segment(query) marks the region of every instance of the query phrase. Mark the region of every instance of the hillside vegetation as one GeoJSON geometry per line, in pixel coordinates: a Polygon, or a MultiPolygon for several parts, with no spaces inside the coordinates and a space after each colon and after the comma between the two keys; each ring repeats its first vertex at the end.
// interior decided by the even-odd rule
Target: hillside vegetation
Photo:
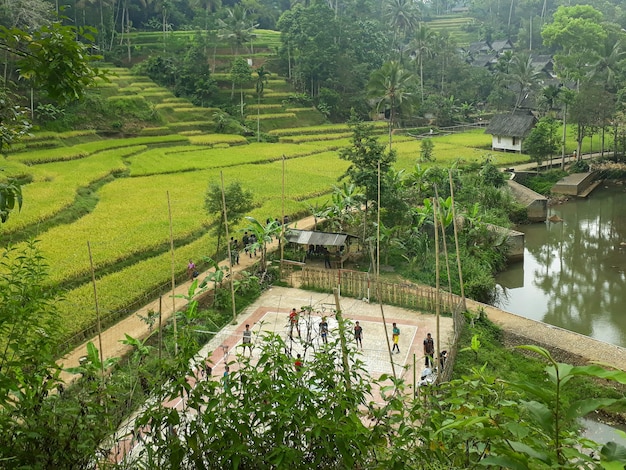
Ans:
{"type": "MultiPolygon", "coordinates": [[[[175,97],[154,83],[120,69],[114,69],[116,74],[102,91],[106,95],[150,103],[161,125],[142,129],[139,137],[103,138],[92,131],[66,133],[40,132],[24,140],[20,151],[7,155],[7,172],[28,182],[23,189],[25,204],[20,214],[8,220],[2,231],[2,243],[25,242],[28,237],[36,237],[43,253],[53,269],[49,282],[67,289],[65,300],[57,306],[64,325],[64,337],[74,343],[91,334],[95,323],[87,246],[89,242],[97,275],[100,301],[107,325],[159,294],[167,286],[170,266],[168,196],[171,208],[177,272],[182,278],[188,259],[214,255],[216,240],[207,229],[211,222],[204,210],[204,195],[209,183],[218,181],[222,173],[226,182],[239,181],[243,187],[253,192],[255,209],[249,214],[259,220],[281,216],[282,158],[286,159],[285,211],[292,219],[309,214],[307,207],[330,199],[331,189],[348,164],[338,158],[337,150],[349,145],[350,129],[345,125],[298,126],[298,119],[286,119],[286,127],[269,131],[277,143],[250,142],[240,135],[212,133],[214,122],[200,119],[207,111],[175,97]],[[125,93],[130,86],[135,91],[125,93]]],[[[483,161],[491,138],[478,130],[477,133],[435,138],[437,165],[461,160],[467,163],[483,161]]],[[[419,159],[420,143],[416,138],[396,136],[394,145],[398,153],[397,169],[411,170],[419,159]]],[[[506,166],[525,158],[515,154],[501,154],[497,161],[506,166]]],[[[387,124],[382,122],[377,125],[382,143],[386,141],[387,124]]]]}

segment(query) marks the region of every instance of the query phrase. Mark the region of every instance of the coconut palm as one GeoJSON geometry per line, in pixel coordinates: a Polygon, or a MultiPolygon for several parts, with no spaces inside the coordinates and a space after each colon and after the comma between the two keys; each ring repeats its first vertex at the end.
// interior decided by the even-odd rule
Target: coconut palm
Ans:
{"type": "Polygon", "coordinates": [[[535,89],[539,82],[539,72],[533,67],[531,55],[524,53],[523,54],[515,55],[511,62],[509,69],[509,81],[518,89],[518,95],[516,101],[515,108],[519,107],[527,96],[529,92],[535,89]]]}
{"type": "Polygon", "coordinates": [[[406,38],[411,35],[421,16],[418,8],[413,0],[383,0],[383,17],[387,22],[393,31],[392,49],[399,52],[399,61],[403,62],[403,48],[406,42],[406,38]]]}
{"type": "Polygon", "coordinates": [[[411,51],[418,63],[420,78],[421,104],[425,103],[424,102],[423,62],[425,57],[432,57],[434,54],[435,43],[437,36],[435,32],[420,22],[415,30],[410,46],[411,51]]]}
{"type": "Polygon", "coordinates": [[[204,11],[204,24],[205,22],[204,29],[206,31],[208,31],[208,20],[210,12],[216,12],[222,5],[222,0],[193,0],[192,5],[204,11]]]}
{"type": "Polygon", "coordinates": [[[389,110],[389,142],[390,148],[392,143],[392,129],[394,126],[398,112],[403,108],[411,108],[413,96],[411,89],[415,79],[413,74],[405,70],[399,62],[395,61],[389,61],[371,75],[367,88],[368,96],[376,101],[376,112],[389,110]]]}
{"type": "Polygon", "coordinates": [[[238,4],[231,9],[227,9],[227,16],[226,20],[218,19],[219,30],[218,37],[231,43],[233,49],[233,53],[238,56],[240,47],[247,43],[250,43],[255,37],[254,30],[258,25],[247,18],[248,10],[238,4]]]}
{"type": "Polygon", "coordinates": [[[394,31],[394,44],[403,39],[413,31],[420,18],[420,12],[413,0],[386,0],[384,3],[384,17],[390,24],[394,31]]]}
{"type": "Polygon", "coordinates": [[[551,84],[541,89],[538,98],[538,106],[546,115],[558,108],[558,103],[561,86],[555,84],[551,84]]]}
{"type": "Polygon", "coordinates": [[[617,89],[617,78],[621,71],[624,59],[626,59],[626,51],[623,47],[622,42],[618,40],[614,44],[606,41],[603,49],[597,61],[593,63],[587,77],[603,83],[608,90],[613,90],[617,89]]]}

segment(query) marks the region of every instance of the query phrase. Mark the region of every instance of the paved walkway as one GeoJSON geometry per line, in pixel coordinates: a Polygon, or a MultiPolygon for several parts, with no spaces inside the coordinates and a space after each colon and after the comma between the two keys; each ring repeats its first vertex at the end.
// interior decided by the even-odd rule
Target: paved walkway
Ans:
{"type": "Polygon", "coordinates": [[[569,356],[559,360],[563,362],[582,363],[595,362],[612,367],[616,369],[626,370],[626,348],[607,343],[593,338],[542,322],[525,318],[521,316],[501,310],[497,308],[468,299],[467,304],[468,309],[475,312],[480,308],[484,309],[489,319],[505,331],[528,341],[521,340],[521,344],[538,344],[550,349],[557,349],[569,356]]]}

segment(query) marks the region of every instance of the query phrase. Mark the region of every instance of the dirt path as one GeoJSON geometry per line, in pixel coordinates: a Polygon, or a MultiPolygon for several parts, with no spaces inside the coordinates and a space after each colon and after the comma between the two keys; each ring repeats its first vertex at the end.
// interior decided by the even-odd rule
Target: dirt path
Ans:
{"type": "MultiPolygon", "coordinates": [[[[138,339],[143,339],[150,334],[149,325],[139,317],[147,317],[150,311],[159,311],[159,299],[157,298],[150,303],[142,307],[135,312],[103,332],[101,336],[103,356],[105,360],[108,358],[119,357],[130,351],[132,347],[121,343],[126,334],[138,339]]],[[[92,342],[99,350],[100,348],[98,336],[94,336],[60,359],[58,363],[64,368],[78,367],[81,358],[87,355],[87,343],[92,342]]],[[[187,300],[180,298],[173,298],[169,293],[162,296],[162,322],[168,321],[174,310],[182,310],[187,304],[187,300]]],[[[240,256],[240,264],[233,267],[234,272],[240,272],[248,269],[255,263],[259,261],[259,256],[250,258],[242,252],[240,256]]],[[[312,216],[290,223],[290,227],[306,230],[312,229],[316,223],[312,216]]],[[[191,285],[191,280],[176,286],[174,295],[186,295],[191,285]]],[[[71,382],[76,376],[67,372],[62,372],[60,379],[67,383],[71,382]]],[[[268,252],[278,249],[278,241],[268,244],[268,252]]],[[[200,274],[199,278],[202,279],[213,271],[212,269],[200,274]]],[[[228,261],[222,261],[219,266],[228,266],[228,261]]]]}

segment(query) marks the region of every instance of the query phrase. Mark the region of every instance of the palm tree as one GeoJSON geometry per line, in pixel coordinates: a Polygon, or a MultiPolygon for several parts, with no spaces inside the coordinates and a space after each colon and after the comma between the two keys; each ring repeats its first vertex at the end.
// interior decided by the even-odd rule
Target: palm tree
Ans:
{"type": "Polygon", "coordinates": [[[413,38],[410,44],[410,47],[415,57],[418,61],[420,78],[421,103],[424,104],[424,93],[423,70],[423,62],[425,57],[432,57],[434,53],[434,44],[437,36],[435,32],[420,22],[415,30],[413,38]]]}
{"type": "Polygon", "coordinates": [[[561,86],[555,84],[551,84],[541,89],[538,99],[538,106],[546,115],[551,113],[554,110],[558,108],[557,104],[559,99],[559,95],[561,88],[561,86]]]}
{"type": "Polygon", "coordinates": [[[446,75],[446,70],[449,60],[457,55],[457,50],[455,45],[450,36],[448,31],[443,30],[436,35],[435,50],[435,54],[440,58],[441,68],[441,74],[440,93],[444,94],[445,79],[446,75]]]}
{"type": "Polygon", "coordinates": [[[414,81],[414,75],[403,68],[399,62],[395,61],[388,61],[379,70],[374,72],[371,76],[367,86],[368,96],[376,100],[376,111],[389,110],[389,144],[391,149],[392,139],[392,129],[394,125],[397,113],[403,105],[411,108],[413,96],[411,92],[411,87],[414,81]]]}
{"type": "Polygon", "coordinates": [[[247,231],[256,236],[256,243],[249,248],[253,250],[258,250],[261,254],[260,265],[262,271],[265,271],[267,266],[266,262],[267,244],[280,237],[282,228],[280,224],[276,221],[271,221],[264,225],[256,219],[247,215],[246,218],[250,224],[244,229],[247,231]]]}
{"type": "Polygon", "coordinates": [[[393,43],[396,47],[401,38],[403,41],[414,29],[420,18],[420,10],[416,7],[416,3],[411,0],[385,0],[384,7],[384,18],[387,20],[394,31],[394,38],[393,43]]]}
{"type": "Polygon", "coordinates": [[[507,50],[502,53],[498,58],[494,68],[497,75],[502,76],[507,76],[510,72],[510,68],[513,61],[514,57],[513,51],[507,50]]]}
{"type": "Polygon", "coordinates": [[[600,56],[596,62],[592,64],[591,70],[588,74],[589,78],[597,80],[605,85],[608,90],[615,90],[619,88],[617,85],[617,78],[620,74],[621,66],[626,56],[626,52],[623,48],[620,39],[614,43],[605,42],[604,47],[600,56]]]}
{"type": "Polygon", "coordinates": [[[256,82],[255,86],[258,100],[257,113],[257,142],[260,142],[260,102],[264,91],[264,87],[268,80],[271,73],[265,69],[263,65],[254,70],[257,75],[256,82]]]}
{"type": "Polygon", "coordinates": [[[218,38],[229,41],[232,45],[234,54],[238,56],[240,47],[245,44],[251,42],[255,37],[253,30],[259,25],[247,19],[248,10],[238,4],[233,9],[227,9],[228,16],[226,20],[218,19],[219,31],[218,38]]]}
{"type": "Polygon", "coordinates": [[[539,72],[533,67],[531,55],[525,53],[514,56],[511,62],[509,70],[509,79],[518,89],[518,96],[516,100],[515,108],[519,107],[527,96],[529,92],[535,89],[539,81],[539,72]]]}

